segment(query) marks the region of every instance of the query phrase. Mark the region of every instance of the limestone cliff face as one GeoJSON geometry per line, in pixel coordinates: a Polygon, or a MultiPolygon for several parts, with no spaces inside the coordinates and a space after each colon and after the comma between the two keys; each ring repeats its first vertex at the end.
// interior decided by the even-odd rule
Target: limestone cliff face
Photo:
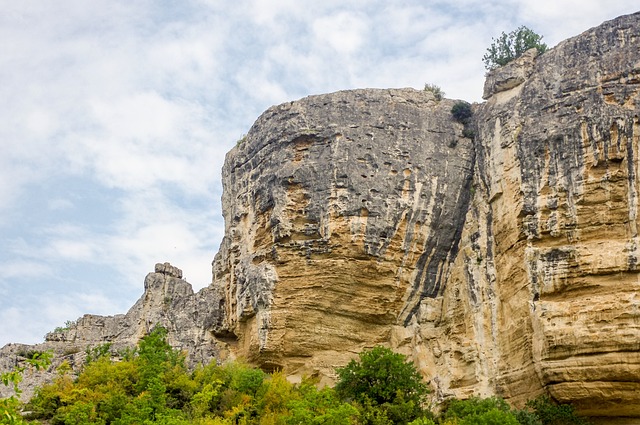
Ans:
{"type": "Polygon", "coordinates": [[[214,282],[224,290],[224,326],[239,339],[232,350],[265,367],[283,367],[289,374],[316,373],[330,378],[333,367],[341,365],[363,347],[384,343],[411,356],[431,380],[438,397],[498,394],[517,404],[546,391],[558,400],[575,403],[582,413],[605,418],[639,416],[640,364],[637,255],[638,143],[640,139],[640,13],[613,20],[564,42],[540,57],[533,51],[487,76],[484,104],[474,106],[475,143],[461,136],[461,126],[450,119],[451,101],[436,102],[428,93],[405,90],[360,90],[312,97],[273,108],[260,117],[244,141],[229,153],[224,169],[226,236],[214,263],[214,282]]]}
{"type": "Polygon", "coordinates": [[[469,186],[472,176],[474,152],[472,141],[462,137],[462,126],[451,119],[452,100],[436,101],[431,93],[409,89],[395,90],[358,90],[311,97],[269,109],[259,118],[243,141],[228,154],[223,170],[225,237],[214,263],[214,281],[224,289],[226,327],[238,337],[237,353],[268,368],[285,368],[290,374],[317,373],[330,377],[335,366],[344,363],[363,347],[389,342],[392,333],[415,321],[423,299],[439,296],[449,275],[469,201],[469,186]]]}
{"type": "Polygon", "coordinates": [[[536,59],[530,54],[518,63],[489,75],[485,89],[486,102],[477,108],[478,144],[478,182],[488,202],[490,237],[486,250],[491,250],[492,283],[499,305],[496,317],[498,328],[497,386],[506,396],[525,397],[536,387],[542,387],[558,400],[574,402],[583,413],[600,416],[640,416],[640,329],[638,257],[638,163],[640,132],[640,13],[616,19],[564,42],[536,59]],[[499,85],[515,72],[524,76],[519,84],[499,85]]]}

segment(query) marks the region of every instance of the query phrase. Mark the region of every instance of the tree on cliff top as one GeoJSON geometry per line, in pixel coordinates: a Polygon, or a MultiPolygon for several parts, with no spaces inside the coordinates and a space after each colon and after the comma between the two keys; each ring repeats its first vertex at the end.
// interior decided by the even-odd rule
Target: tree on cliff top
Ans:
{"type": "Polygon", "coordinates": [[[546,44],[542,43],[542,36],[525,26],[521,26],[507,34],[503,32],[497,39],[492,39],[493,42],[483,57],[483,61],[486,69],[491,70],[495,69],[508,63],[521,56],[523,53],[532,48],[536,48],[540,54],[544,52],[548,49],[546,44]]]}

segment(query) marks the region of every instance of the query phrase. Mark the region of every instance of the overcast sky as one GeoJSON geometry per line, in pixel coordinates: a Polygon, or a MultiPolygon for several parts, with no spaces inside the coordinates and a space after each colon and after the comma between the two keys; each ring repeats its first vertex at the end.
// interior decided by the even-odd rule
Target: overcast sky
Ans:
{"type": "Polygon", "coordinates": [[[142,294],[144,277],[159,262],[168,261],[180,268],[196,290],[211,283],[211,263],[223,235],[220,174],[225,153],[245,134],[259,114],[270,106],[314,94],[354,88],[424,87],[425,82],[439,85],[448,97],[480,102],[485,71],[481,59],[493,38],[524,24],[541,34],[549,46],[617,16],[640,10],[637,0],[502,0],[394,1],[198,0],[59,0],[55,1],[3,0],[0,16],[0,344],[11,342],[40,343],[45,333],[86,313],[105,314],[125,313],[142,294]]]}

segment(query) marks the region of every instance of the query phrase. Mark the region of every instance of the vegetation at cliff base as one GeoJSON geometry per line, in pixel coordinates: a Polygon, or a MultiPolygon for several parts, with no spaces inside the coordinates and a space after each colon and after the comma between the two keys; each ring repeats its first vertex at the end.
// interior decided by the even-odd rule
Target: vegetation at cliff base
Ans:
{"type": "Polygon", "coordinates": [[[18,365],[12,370],[0,374],[0,380],[4,386],[12,387],[13,391],[12,395],[8,397],[0,399],[0,424],[5,424],[18,425],[26,423],[22,418],[21,409],[21,405],[19,398],[22,392],[19,386],[25,372],[39,371],[46,368],[50,365],[53,354],[50,352],[31,352],[26,354],[23,365],[18,365]]]}
{"type": "MultiPolygon", "coordinates": [[[[26,406],[22,406],[16,396],[0,400],[0,424],[44,423],[54,425],[86,425],[90,424],[115,425],[136,424],[195,425],[295,425],[299,424],[322,425],[425,425],[516,424],[529,425],[586,424],[583,419],[577,417],[570,406],[554,404],[548,397],[531,401],[524,410],[512,410],[504,400],[498,398],[459,400],[449,400],[437,417],[427,407],[428,387],[414,365],[406,357],[387,348],[377,347],[364,351],[344,367],[337,370],[338,380],[335,387],[318,388],[317,380],[307,378],[296,384],[290,383],[282,372],[267,373],[240,363],[202,365],[190,371],[186,366],[184,353],[174,350],[166,341],[167,330],[159,326],[140,341],[137,348],[127,352],[118,359],[113,358],[108,343],[86,351],[91,358],[78,376],[71,375],[71,366],[64,361],[58,368],[56,381],[37,390],[36,394],[26,406]]],[[[6,385],[17,385],[26,369],[47,367],[50,354],[35,353],[25,366],[1,375],[6,385]]]]}
{"type": "Polygon", "coordinates": [[[425,403],[428,390],[426,384],[413,363],[408,361],[404,356],[384,347],[378,346],[370,350],[361,352],[358,360],[353,360],[346,366],[337,370],[339,379],[334,389],[343,400],[354,402],[359,408],[364,418],[371,418],[371,421],[365,423],[386,424],[406,424],[427,414],[423,407],[425,403]]]}
{"type": "Polygon", "coordinates": [[[540,54],[544,52],[548,49],[546,44],[542,42],[542,36],[525,26],[520,27],[508,33],[502,32],[500,36],[496,39],[492,39],[493,41],[487,52],[483,57],[483,61],[487,70],[495,69],[508,63],[519,57],[529,49],[536,48],[540,54]]]}

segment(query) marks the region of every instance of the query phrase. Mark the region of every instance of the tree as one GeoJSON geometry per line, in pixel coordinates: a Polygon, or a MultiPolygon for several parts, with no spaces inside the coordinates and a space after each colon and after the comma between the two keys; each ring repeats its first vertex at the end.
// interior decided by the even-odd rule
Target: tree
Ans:
{"type": "Polygon", "coordinates": [[[405,356],[383,347],[377,346],[370,350],[365,350],[359,354],[359,360],[352,360],[343,368],[336,369],[339,377],[335,388],[340,397],[345,400],[357,402],[363,410],[363,420],[369,416],[378,418],[367,422],[372,423],[385,423],[382,418],[388,418],[390,423],[405,424],[425,414],[422,409],[428,390],[414,364],[407,360],[405,356]]]}
{"type": "Polygon", "coordinates": [[[508,34],[503,32],[497,39],[492,39],[493,42],[483,57],[486,69],[490,70],[495,69],[508,63],[521,56],[523,53],[532,48],[536,48],[540,54],[544,52],[548,49],[546,44],[542,43],[542,36],[525,26],[521,26],[508,34]]]}

